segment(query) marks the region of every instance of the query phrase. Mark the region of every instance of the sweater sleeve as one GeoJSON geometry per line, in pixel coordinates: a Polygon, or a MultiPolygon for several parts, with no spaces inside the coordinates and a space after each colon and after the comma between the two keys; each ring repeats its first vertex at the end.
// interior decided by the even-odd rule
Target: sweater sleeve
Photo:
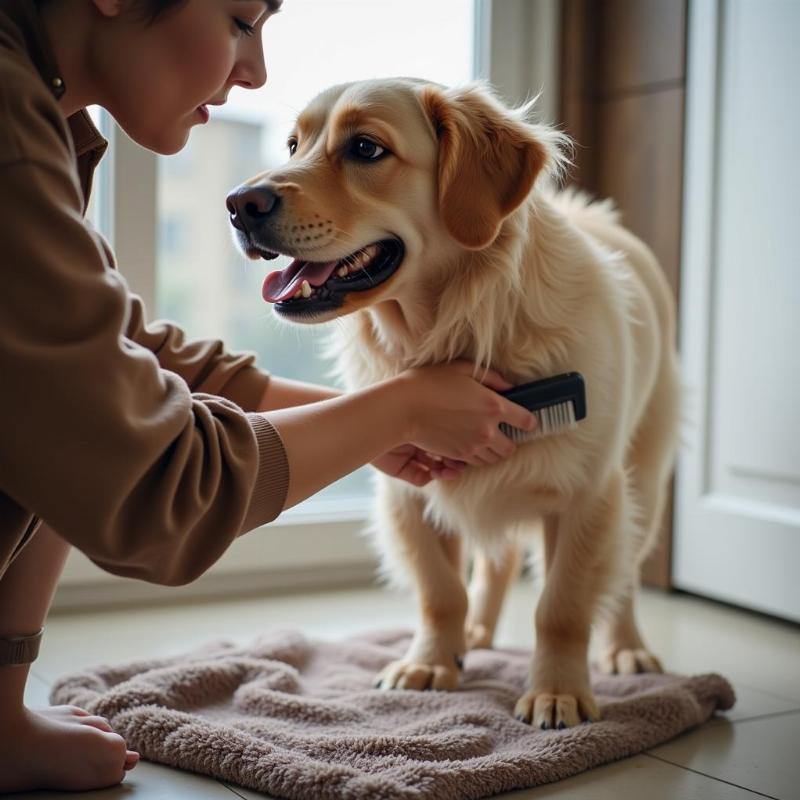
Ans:
{"type": "MultiPolygon", "coordinates": [[[[160,365],[154,353],[124,335],[133,322],[125,280],[108,263],[101,242],[82,220],[82,194],[66,157],[0,161],[0,192],[3,289],[0,293],[0,488],[21,505],[40,516],[102,568],[117,574],[172,585],[190,582],[213,564],[240,533],[275,518],[282,508],[288,485],[288,461],[276,430],[260,415],[244,413],[236,403],[206,394],[192,394],[184,379],[160,365]]],[[[197,386],[213,386],[212,370],[196,370],[197,386]]]]}
{"type": "MultiPolygon", "coordinates": [[[[269,383],[269,374],[254,365],[255,355],[251,353],[232,353],[227,351],[220,340],[203,340],[187,341],[183,330],[173,323],[162,320],[147,322],[143,303],[137,295],[129,292],[128,322],[125,335],[134,342],[153,352],[161,366],[180,375],[187,383],[192,391],[217,395],[230,399],[246,411],[256,411],[269,383]]],[[[113,264],[113,255],[103,239],[107,259],[113,264]]]]}

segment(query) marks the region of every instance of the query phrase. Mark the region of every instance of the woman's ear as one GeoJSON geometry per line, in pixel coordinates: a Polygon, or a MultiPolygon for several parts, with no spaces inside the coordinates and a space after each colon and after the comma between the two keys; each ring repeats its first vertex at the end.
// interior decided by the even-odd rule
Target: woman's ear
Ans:
{"type": "Polygon", "coordinates": [[[463,246],[470,249],[481,249],[491,244],[498,234],[503,220],[522,203],[532,189],[535,179],[547,161],[547,149],[534,136],[529,126],[519,121],[484,89],[477,87],[447,91],[427,85],[421,91],[421,102],[435,130],[439,145],[438,168],[438,196],[440,213],[447,230],[463,246]]]}
{"type": "Polygon", "coordinates": [[[119,16],[122,11],[124,11],[124,0],[92,0],[93,5],[102,16],[109,18],[119,16]]]}

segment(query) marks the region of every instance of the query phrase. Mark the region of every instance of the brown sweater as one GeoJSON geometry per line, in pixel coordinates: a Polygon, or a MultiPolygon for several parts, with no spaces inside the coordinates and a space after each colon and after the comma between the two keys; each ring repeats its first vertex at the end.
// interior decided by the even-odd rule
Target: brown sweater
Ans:
{"type": "Polygon", "coordinates": [[[179,329],[167,323],[146,324],[140,300],[130,292],[117,270],[109,247],[84,219],[93,172],[107,145],[83,110],[65,121],[56,102],[65,89],[33,0],[2,0],[0,16],[0,578],[43,519],[104,570],[165,585],[192,581],[216,561],[238,535],[275,518],[283,508],[288,484],[288,461],[277,431],[255,410],[270,377],[253,365],[253,355],[232,355],[217,341],[188,343],[179,329]]]}

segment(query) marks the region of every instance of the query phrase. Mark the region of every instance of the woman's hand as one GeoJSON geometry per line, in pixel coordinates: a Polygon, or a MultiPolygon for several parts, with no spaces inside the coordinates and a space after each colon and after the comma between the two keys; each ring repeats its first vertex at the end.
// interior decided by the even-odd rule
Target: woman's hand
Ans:
{"type": "Polygon", "coordinates": [[[537,423],[533,414],[521,406],[508,400],[497,393],[512,386],[492,369],[473,377],[475,365],[467,361],[456,361],[449,363],[408,369],[395,379],[400,394],[399,405],[406,414],[407,440],[421,450],[439,454],[448,459],[474,465],[493,464],[514,453],[517,447],[498,427],[501,421],[527,431],[533,430],[537,423]]]}
{"type": "Polygon", "coordinates": [[[383,454],[371,462],[372,466],[390,476],[404,480],[415,486],[420,487],[425,485],[435,478],[452,479],[459,476],[465,467],[465,463],[439,457],[430,454],[412,444],[403,444],[383,454]]]}

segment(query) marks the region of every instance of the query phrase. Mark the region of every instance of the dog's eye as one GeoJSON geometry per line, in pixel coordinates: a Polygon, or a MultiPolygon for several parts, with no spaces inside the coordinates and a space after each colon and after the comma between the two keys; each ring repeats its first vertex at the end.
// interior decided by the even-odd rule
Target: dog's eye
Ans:
{"type": "Polygon", "coordinates": [[[352,140],[349,149],[349,154],[361,160],[378,160],[389,152],[388,150],[370,139],[365,137],[358,137],[352,140]]]}
{"type": "Polygon", "coordinates": [[[298,145],[298,141],[294,138],[290,138],[287,143],[288,150],[290,156],[294,155],[297,150],[298,145]]]}

